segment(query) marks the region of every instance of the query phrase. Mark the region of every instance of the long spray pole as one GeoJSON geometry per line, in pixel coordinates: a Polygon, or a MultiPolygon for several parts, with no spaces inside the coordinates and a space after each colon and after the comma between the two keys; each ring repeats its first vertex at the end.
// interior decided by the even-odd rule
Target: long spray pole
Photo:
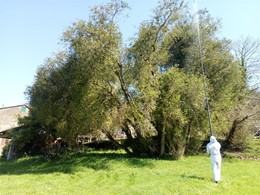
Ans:
{"type": "Polygon", "coordinates": [[[196,26],[198,38],[199,47],[200,59],[201,68],[203,80],[204,92],[206,105],[207,109],[208,119],[210,129],[210,133],[211,137],[213,135],[212,126],[210,110],[210,108],[207,93],[206,80],[205,76],[205,72],[203,60],[202,51],[202,47],[200,35],[200,27],[199,20],[198,5],[197,0],[193,0],[193,4],[195,7],[195,14],[196,26]]]}

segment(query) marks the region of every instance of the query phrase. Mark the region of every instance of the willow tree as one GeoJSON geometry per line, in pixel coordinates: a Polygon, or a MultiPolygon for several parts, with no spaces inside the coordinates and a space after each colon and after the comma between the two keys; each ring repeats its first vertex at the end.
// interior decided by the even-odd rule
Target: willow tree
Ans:
{"type": "MultiPolygon", "coordinates": [[[[113,1],[106,5],[93,8],[88,21],[77,21],[64,32],[63,39],[66,46],[66,51],[50,59],[38,71],[35,82],[29,91],[30,102],[33,108],[36,118],[44,124],[48,125],[57,130],[57,135],[62,136],[72,147],[78,135],[95,134],[104,133],[114,144],[130,153],[150,155],[169,153],[175,158],[181,157],[185,151],[198,149],[201,140],[207,135],[206,117],[200,68],[198,48],[192,25],[192,19],[187,12],[188,8],[182,0],[163,0],[154,10],[151,19],[142,23],[137,34],[128,48],[122,47],[122,36],[120,32],[117,19],[129,6],[123,1],[113,1]],[[114,131],[122,129],[127,137],[124,143],[119,142],[113,138],[114,131]]],[[[239,84],[235,84],[240,77],[240,71],[229,52],[227,40],[218,40],[215,36],[217,25],[206,16],[202,22],[203,52],[204,62],[206,66],[206,77],[213,110],[213,116],[217,118],[225,114],[225,110],[234,106],[239,84]]]]}
{"type": "Polygon", "coordinates": [[[207,12],[202,17],[202,29],[203,49],[203,61],[205,69],[205,75],[208,82],[209,90],[208,95],[212,113],[213,129],[216,135],[223,136],[227,133],[231,125],[232,121],[229,120],[229,116],[232,111],[240,104],[245,92],[246,86],[244,81],[245,81],[243,70],[234,58],[231,52],[231,41],[224,39],[218,39],[216,35],[218,23],[213,20],[207,12]]]}
{"type": "MultiPolygon", "coordinates": [[[[170,56],[169,63],[166,64],[166,68],[170,66],[176,66],[180,68],[188,74],[193,74],[202,76],[202,68],[201,63],[203,63],[206,83],[207,92],[206,96],[208,96],[211,109],[211,115],[213,124],[213,130],[215,134],[222,136],[227,132],[231,124],[229,120],[229,114],[239,103],[245,92],[245,81],[242,69],[234,58],[231,51],[231,41],[226,39],[220,39],[216,36],[219,28],[219,21],[212,18],[206,10],[199,11],[200,21],[200,33],[201,45],[199,45],[198,38],[197,29],[194,29],[194,22],[192,18],[188,18],[179,23],[173,31],[177,35],[173,42],[174,43],[170,48],[170,56]],[[175,46],[180,44],[180,47],[175,46]],[[200,48],[202,53],[200,54],[200,48]]],[[[209,125],[203,128],[209,129],[209,125]]],[[[204,135],[210,135],[208,133],[204,135]]]]}
{"type": "Polygon", "coordinates": [[[154,138],[159,135],[153,120],[153,114],[157,106],[157,102],[160,92],[160,82],[159,82],[161,75],[160,66],[167,63],[169,51],[168,42],[172,40],[169,37],[174,26],[184,13],[185,5],[183,1],[176,0],[174,1],[163,1],[154,9],[152,18],[148,21],[144,21],[140,26],[139,31],[136,37],[132,39],[132,44],[127,50],[126,56],[127,58],[126,64],[129,69],[128,72],[131,71],[130,76],[131,79],[126,89],[132,90],[133,95],[131,95],[127,103],[128,111],[123,130],[129,135],[131,143],[131,148],[134,153],[141,154],[143,153],[153,155],[158,154],[158,146],[154,138]],[[131,136],[133,133],[130,134],[130,131],[134,131],[134,135],[135,136],[131,136]]]}
{"type": "Polygon", "coordinates": [[[27,92],[29,99],[31,107],[31,115],[41,124],[47,128],[55,130],[54,140],[56,136],[62,136],[69,144],[74,143],[66,137],[73,137],[74,134],[73,131],[66,131],[71,127],[76,128],[74,123],[77,123],[78,116],[78,112],[74,109],[73,105],[77,99],[77,93],[74,83],[75,80],[73,76],[74,68],[73,64],[74,60],[66,54],[67,53],[62,52],[46,60],[45,64],[38,68],[35,82],[32,86],[27,89],[27,92]]]}
{"type": "MultiPolygon", "coordinates": [[[[73,66],[75,66],[74,79],[74,89],[76,89],[77,97],[76,101],[73,105],[74,111],[77,112],[77,126],[80,128],[85,127],[85,135],[86,134],[91,131],[97,134],[97,130],[101,130],[108,135],[120,127],[120,121],[117,117],[121,115],[120,113],[123,108],[123,102],[120,98],[120,91],[119,85],[120,81],[116,73],[119,69],[121,42],[121,36],[118,25],[116,23],[116,18],[122,11],[128,7],[126,3],[120,1],[116,2],[116,1],[106,6],[93,7],[89,21],[79,21],[73,24],[64,34],[64,41],[68,46],[70,56],[75,56],[75,61],[73,66]]],[[[79,133],[83,134],[84,132],[80,131],[76,131],[79,135],[79,133]]]]}
{"type": "Polygon", "coordinates": [[[205,106],[203,101],[200,101],[204,98],[202,78],[195,75],[185,73],[177,68],[170,68],[166,73],[162,75],[160,82],[160,95],[157,101],[157,107],[154,115],[156,127],[160,140],[160,155],[167,153],[171,154],[176,159],[180,158],[188,148],[197,150],[201,143],[197,141],[202,140],[205,134],[205,125],[206,119],[205,106]]]}
{"type": "Polygon", "coordinates": [[[157,132],[152,122],[152,114],[156,107],[156,100],[159,94],[159,80],[160,74],[158,67],[167,62],[168,48],[167,41],[169,41],[168,35],[175,23],[181,16],[184,6],[183,1],[163,1],[154,11],[154,16],[150,22],[145,22],[141,25],[138,36],[134,40],[130,48],[124,50],[121,46],[121,37],[116,24],[116,16],[124,9],[128,6],[122,2],[115,2],[106,6],[97,7],[92,10],[93,14],[88,23],[81,21],[74,24],[64,35],[64,40],[68,43],[71,53],[77,57],[77,63],[81,70],[81,74],[84,74],[88,78],[82,87],[82,97],[78,108],[85,111],[84,122],[88,124],[89,129],[100,130],[108,136],[112,142],[128,151],[137,154],[153,154],[157,152],[157,148],[155,148],[150,136],[156,136],[157,132]],[[128,136],[124,146],[113,140],[113,131],[117,129],[122,129],[128,136]]]}

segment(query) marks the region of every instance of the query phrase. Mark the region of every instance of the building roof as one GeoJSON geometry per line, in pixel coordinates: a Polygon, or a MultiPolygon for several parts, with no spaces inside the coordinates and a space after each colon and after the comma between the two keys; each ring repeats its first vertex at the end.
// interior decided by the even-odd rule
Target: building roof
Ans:
{"type": "Polygon", "coordinates": [[[17,106],[4,107],[0,108],[0,133],[11,129],[19,127],[18,122],[18,118],[25,117],[23,116],[28,116],[29,112],[29,110],[28,106],[24,105],[15,105],[17,106]]]}

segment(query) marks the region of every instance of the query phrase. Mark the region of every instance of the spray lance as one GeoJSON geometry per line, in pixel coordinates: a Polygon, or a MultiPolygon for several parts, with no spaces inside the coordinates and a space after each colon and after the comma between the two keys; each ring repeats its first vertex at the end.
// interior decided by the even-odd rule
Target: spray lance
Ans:
{"type": "Polygon", "coordinates": [[[193,0],[193,2],[194,12],[195,12],[194,16],[196,27],[198,39],[199,48],[200,60],[202,74],[203,80],[204,93],[206,105],[208,117],[208,119],[210,130],[210,136],[214,135],[213,134],[212,129],[212,124],[211,119],[210,108],[207,93],[206,81],[204,65],[203,61],[202,52],[202,46],[200,34],[200,27],[199,20],[198,5],[197,0],[193,0]]]}

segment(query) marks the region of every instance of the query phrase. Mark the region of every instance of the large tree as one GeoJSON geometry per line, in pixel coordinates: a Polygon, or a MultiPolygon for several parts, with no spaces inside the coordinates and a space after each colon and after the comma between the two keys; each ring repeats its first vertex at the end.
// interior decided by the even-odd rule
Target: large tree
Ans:
{"type": "MultiPolygon", "coordinates": [[[[209,134],[205,108],[198,45],[191,18],[188,13],[188,8],[182,0],[163,0],[154,10],[151,19],[142,23],[137,34],[128,48],[122,48],[122,39],[117,22],[118,17],[129,6],[123,1],[114,1],[104,6],[94,7],[88,21],[76,21],[64,34],[63,39],[68,49],[51,58],[38,70],[35,82],[28,90],[29,99],[34,115],[42,124],[50,126],[72,146],[73,146],[78,135],[104,133],[116,145],[124,149],[129,153],[151,155],[170,153],[175,158],[181,157],[185,151],[193,151],[199,148],[201,141],[209,134]],[[119,129],[124,131],[127,137],[124,143],[116,141],[113,136],[114,132],[119,129]]],[[[227,113],[236,105],[242,85],[240,81],[242,76],[240,68],[231,55],[228,41],[216,39],[217,23],[205,12],[201,12],[201,35],[203,42],[203,59],[205,66],[205,73],[214,120],[214,127],[222,127],[214,130],[218,133],[222,133],[228,128],[227,113]]]]}

